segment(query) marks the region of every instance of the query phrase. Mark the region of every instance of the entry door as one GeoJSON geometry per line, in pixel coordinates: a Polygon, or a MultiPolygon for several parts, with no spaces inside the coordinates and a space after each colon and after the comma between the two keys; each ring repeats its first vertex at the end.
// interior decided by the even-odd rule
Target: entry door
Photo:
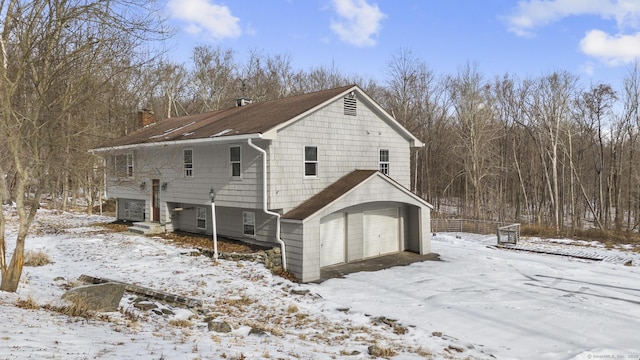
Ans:
{"type": "Polygon", "coordinates": [[[323,217],[320,222],[320,266],[322,267],[345,262],[345,217],[344,213],[335,213],[323,217]]]}
{"type": "Polygon", "coordinates": [[[160,220],[160,183],[158,179],[153,179],[152,182],[152,221],[157,222],[161,221],[160,220]]]}

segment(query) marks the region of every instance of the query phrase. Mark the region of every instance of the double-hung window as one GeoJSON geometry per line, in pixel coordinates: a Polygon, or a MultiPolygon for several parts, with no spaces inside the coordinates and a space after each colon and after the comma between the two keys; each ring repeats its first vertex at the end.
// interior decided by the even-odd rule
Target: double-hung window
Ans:
{"type": "Polygon", "coordinates": [[[305,146],[304,151],[304,173],[305,177],[317,177],[318,173],[318,152],[316,146],[305,146]]]}
{"type": "Polygon", "coordinates": [[[255,213],[253,212],[243,212],[243,234],[249,236],[255,236],[255,213]]]}
{"type": "Polygon", "coordinates": [[[379,169],[383,174],[388,176],[389,174],[389,169],[390,165],[389,158],[389,150],[387,149],[380,149],[379,154],[379,169]]]}
{"type": "Polygon", "coordinates": [[[193,149],[184,149],[183,152],[183,161],[184,177],[193,177],[193,170],[194,166],[193,157],[193,149]]]}
{"type": "Polygon", "coordinates": [[[117,177],[122,178],[126,177],[129,178],[133,177],[134,166],[133,159],[133,154],[122,154],[120,155],[115,155],[112,157],[114,169],[114,175],[117,177]]]}
{"type": "Polygon", "coordinates": [[[231,176],[233,178],[241,178],[241,146],[229,146],[229,156],[231,176]]]}
{"type": "Polygon", "coordinates": [[[207,212],[205,207],[197,207],[196,210],[196,218],[197,228],[200,229],[206,229],[207,225],[207,212]]]}

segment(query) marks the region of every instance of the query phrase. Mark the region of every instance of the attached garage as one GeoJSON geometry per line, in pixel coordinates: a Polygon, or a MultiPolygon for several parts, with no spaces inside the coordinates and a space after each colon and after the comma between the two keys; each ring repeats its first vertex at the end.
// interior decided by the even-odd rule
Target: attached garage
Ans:
{"type": "Polygon", "coordinates": [[[304,282],[319,280],[321,268],[342,263],[359,261],[365,259],[407,250],[423,254],[430,253],[430,213],[432,206],[393,180],[377,171],[357,170],[342,178],[282,217],[282,240],[286,243],[288,268],[299,279],[304,282]]]}

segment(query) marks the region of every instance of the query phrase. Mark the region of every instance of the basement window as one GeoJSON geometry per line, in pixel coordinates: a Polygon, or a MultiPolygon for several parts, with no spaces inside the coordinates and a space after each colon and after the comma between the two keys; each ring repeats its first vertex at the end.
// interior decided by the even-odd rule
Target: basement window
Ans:
{"type": "Polygon", "coordinates": [[[207,226],[207,212],[205,207],[197,207],[196,210],[196,215],[197,229],[204,230],[206,230],[207,226]]]}
{"type": "Polygon", "coordinates": [[[253,212],[243,212],[243,234],[247,236],[255,236],[255,213],[253,212]]]}

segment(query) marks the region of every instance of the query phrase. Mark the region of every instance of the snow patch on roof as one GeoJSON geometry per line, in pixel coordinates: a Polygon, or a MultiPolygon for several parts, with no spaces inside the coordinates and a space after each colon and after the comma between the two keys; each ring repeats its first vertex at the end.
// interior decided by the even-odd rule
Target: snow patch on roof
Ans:
{"type": "Polygon", "coordinates": [[[220,132],[210,136],[211,137],[217,137],[225,135],[233,131],[233,129],[226,129],[220,132]]]}
{"type": "Polygon", "coordinates": [[[167,135],[171,133],[179,131],[192,125],[196,123],[195,121],[180,127],[176,128],[169,129],[163,132],[162,134],[151,136],[148,138],[152,139],[165,137],[167,135]]]}

